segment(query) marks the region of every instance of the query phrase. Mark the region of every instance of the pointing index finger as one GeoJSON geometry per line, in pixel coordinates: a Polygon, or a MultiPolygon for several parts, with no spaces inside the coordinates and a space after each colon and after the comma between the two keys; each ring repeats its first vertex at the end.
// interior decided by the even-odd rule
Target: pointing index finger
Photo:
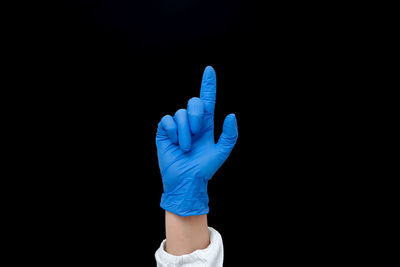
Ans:
{"type": "Polygon", "coordinates": [[[200,95],[200,99],[203,101],[205,114],[212,114],[214,113],[216,97],[216,75],[215,71],[211,66],[207,66],[205,70],[204,70],[201,87],[200,95]]]}

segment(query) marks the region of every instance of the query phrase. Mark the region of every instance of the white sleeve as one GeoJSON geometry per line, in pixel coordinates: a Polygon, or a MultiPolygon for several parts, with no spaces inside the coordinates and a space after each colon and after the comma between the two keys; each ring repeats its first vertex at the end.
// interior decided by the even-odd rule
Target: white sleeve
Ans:
{"type": "Polygon", "coordinates": [[[201,250],[197,250],[189,254],[184,255],[180,256],[175,256],[167,253],[164,249],[165,243],[165,239],[161,244],[155,255],[158,267],[185,267],[190,266],[197,267],[195,266],[210,267],[223,267],[223,244],[221,235],[213,228],[209,227],[210,241],[210,245],[206,248],[201,250]]]}

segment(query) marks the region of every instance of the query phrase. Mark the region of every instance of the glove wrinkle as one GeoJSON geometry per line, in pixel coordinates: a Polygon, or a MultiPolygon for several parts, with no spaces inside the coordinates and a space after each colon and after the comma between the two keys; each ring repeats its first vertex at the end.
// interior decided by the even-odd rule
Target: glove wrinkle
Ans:
{"type": "Polygon", "coordinates": [[[223,130],[218,143],[215,143],[214,130],[214,116],[216,93],[216,75],[214,69],[208,65],[204,72],[201,86],[200,97],[192,97],[187,104],[187,109],[181,109],[176,112],[173,118],[166,114],[161,121],[165,124],[159,124],[156,139],[158,160],[163,183],[164,193],[162,194],[160,206],[164,209],[181,216],[203,215],[209,213],[207,189],[208,182],[229,156],[237,140],[237,129],[236,118],[234,114],[228,115],[224,121],[223,130]]]}

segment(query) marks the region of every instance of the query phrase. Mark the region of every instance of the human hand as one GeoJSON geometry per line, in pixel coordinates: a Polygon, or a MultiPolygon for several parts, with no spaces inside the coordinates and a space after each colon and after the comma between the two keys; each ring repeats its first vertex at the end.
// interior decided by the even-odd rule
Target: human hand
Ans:
{"type": "Polygon", "coordinates": [[[181,216],[189,216],[205,214],[209,213],[207,187],[208,182],[229,156],[238,138],[238,134],[236,118],[234,114],[229,114],[225,119],[223,126],[223,132],[216,144],[214,138],[214,114],[216,94],[216,75],[214,69],[208,65],[204,72],[201,87],[200,98],[194,97],[188,101],[187,109],[179,109],[173,117],[169,115],[164,116],[159,123],[156,138],[156,142],[159,165],[162,177],[164,190],[161,201],[161,208],[181,216]]]}

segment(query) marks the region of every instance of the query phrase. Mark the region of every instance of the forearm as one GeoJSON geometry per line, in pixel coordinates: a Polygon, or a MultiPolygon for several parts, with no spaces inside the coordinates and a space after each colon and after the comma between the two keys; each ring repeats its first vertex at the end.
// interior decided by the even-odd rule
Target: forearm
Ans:
{"type": "Polygon", "coordinates": [[[165,214],[166,236],[166,251],[173,255],[182,255],[191,253],[198,249],[203,249],[207,247],[210,243],[210,239],[208,229],[207,219],[207,215],[187,216],[183,217],[166,211],[165,214]]]}
{"type": "Polygon", "coordinates": [[[174,116],[168,115],[163,116],[157,127],[156,141],[158,161],[164,189],[160,205],[165,211],[166,237],[155,254],[158,266],[222,266],[223,260],[223,247],[221,235],[213,228],[208,228],[207,219],[209,201],[207,191],[208,182],[229,156],[238,138],[238,130],[235,114],[230,114],[225,118],[220,137],[216,144],[214,137],[214,114],[216,94],[216,75],[214,69],[209,66],[204,70],[200,92],[200,98],[194,96],[188,101],[187,109],[179,109],[174,116]]]}

